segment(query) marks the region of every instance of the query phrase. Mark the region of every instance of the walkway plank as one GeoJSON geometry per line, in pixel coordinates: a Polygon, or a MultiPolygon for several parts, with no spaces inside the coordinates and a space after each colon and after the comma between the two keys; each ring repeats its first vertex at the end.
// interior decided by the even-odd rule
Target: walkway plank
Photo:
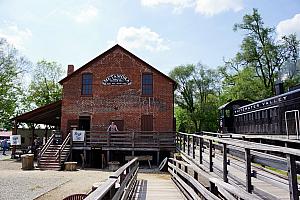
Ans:
{"type": "Polygon", "coordinates": [[[139,173],[138,176],[138,181],[137,186],[135,190],[135,195],[130,199],[135,200],[156,200],[163,199],[174,200],[178,200],[185,199],[174,183],[171,179],[171,176],[168,174],[151,174],[139,173]]]}

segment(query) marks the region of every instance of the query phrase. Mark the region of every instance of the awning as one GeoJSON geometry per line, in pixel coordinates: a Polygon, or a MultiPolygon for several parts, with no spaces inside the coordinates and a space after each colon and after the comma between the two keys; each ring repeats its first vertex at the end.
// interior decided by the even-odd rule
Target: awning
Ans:
{"type": "Polygon", "coordinates": [[[61,100],[56,102],[55,102],[38,108],[29,112],[27,112],[12,119],[18,122],[30,123],[43,124],[48,125],[59,126],[60,124],[61,114],[62,102],[61,100]]]}

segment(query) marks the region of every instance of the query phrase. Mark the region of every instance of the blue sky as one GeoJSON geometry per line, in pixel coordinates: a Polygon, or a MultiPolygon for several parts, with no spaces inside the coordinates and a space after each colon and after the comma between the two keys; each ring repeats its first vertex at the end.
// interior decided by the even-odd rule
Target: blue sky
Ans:
{"type": "Polygon", "coordinates": [[[81,0],[74,1],[66,0],[53,0],[49,1],[41,0],[0,0],[0,37],[4,37],[18,48],[23,55],[33,62],[43,59],[59,62],[65,70],[68,64],[74,64],[76,69],[117,43],[121,45],[139,57],[166,74],[174,67],[183,64],[196,63],[200,62],[212,68],[223,65],[223,59],[228,59],[233,57],[239,49],[243,36],[243,32],[236,32],[232,30],[234,24],[242,21],[242,17],[247,13],[251,13],[253,8],[258,8],[266,25],[276,28],[278,36],[295,32],[300,40],[300,0],[171,0],[81,0]]]}

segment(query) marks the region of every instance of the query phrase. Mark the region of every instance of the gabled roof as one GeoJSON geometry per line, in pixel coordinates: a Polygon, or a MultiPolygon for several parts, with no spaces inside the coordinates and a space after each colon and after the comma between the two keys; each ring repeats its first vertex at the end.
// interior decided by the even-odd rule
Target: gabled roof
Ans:
{"type": "Polygon", "coordinates": [[[158,73],[170,81],[176,86],[177,84],[174,80],[169,77],[155,68],[138,57],[124,48],[118,44],[116,44],[116,45],[106,51],[93,59],[78,69],[68,76],[58,82],[61,84],[62,84],[68,80],[73,76],[88,68],[91,64],[99,59],[103,58],[104,57],[113,51],[118,48],[130,55],[132,57],[138,60],[150,68],[154,71],[158,73]]]}

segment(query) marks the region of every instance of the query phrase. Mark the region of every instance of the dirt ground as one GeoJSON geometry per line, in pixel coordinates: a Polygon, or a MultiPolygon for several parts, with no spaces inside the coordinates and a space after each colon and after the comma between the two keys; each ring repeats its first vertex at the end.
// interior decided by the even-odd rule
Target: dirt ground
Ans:
{"type": "Polygon", "coordinates": [[[94,183],[98,182],[105,181],[111,173],[94,169],[90,169],[80,170],[72,172],[61,171],[43,170],[45,171],[37,170],[29,170],[25,171],[21,169],[21,162],[7,158],[3,159],[0,159],[0,173],[1,177],[0,186],[0,200],[15,200],[20,199],[29,200],[31,199],[44,200],[58,200],[68,196],[72,194],[85,193],[89,191],[94,183]]]}

